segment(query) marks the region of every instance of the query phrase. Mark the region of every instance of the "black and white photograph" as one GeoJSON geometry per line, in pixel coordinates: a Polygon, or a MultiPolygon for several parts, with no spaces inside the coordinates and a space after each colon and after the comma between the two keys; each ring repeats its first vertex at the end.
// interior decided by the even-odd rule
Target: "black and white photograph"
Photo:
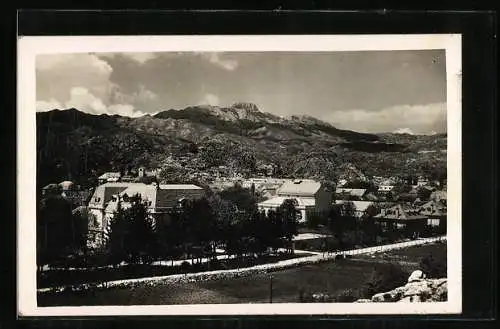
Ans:
{"type": "Polygon", "coordinates": [[[461,60],[460,35],[431,35],[243,36],[25,37],[18,40],[18,242],[18,308],[23,315],[43,315],[286,314],[452,314],[461,312],[461,127],[461,60]]]}

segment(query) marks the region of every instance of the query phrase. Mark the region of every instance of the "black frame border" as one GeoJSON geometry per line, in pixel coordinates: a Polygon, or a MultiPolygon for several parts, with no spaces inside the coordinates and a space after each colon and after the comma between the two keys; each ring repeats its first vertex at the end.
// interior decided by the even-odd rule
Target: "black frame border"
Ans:
{"type": "MultiPolygon", "coordinates": [[[[497,153],[496,134],[496,13],[492,11],[393,11],[389,10],[347,11],[296,11],[280,10],[258,11],[161,11],[157,10],[135,11],[52,11],[20,10],[17,16],[17,35],[154,35],[229,34],[233,35],[260,34],[395,34],[462,33],[463,97],[462,153],[463,157],[462,199],[463,215],[462,259],[463,267],[463,315],[417,317],[411,316],[273,316],[255,316],[235,317],[229,316],[147,317],[149,325],[161,325],[161,321],[168,320],[168,325],[182,324],[187,325],[193,319],[220,320],[224,321],[203,321],[218,327],[225,327],[231,323],[243,328],[253,323],[275,325],[278,319],[282,325],[310,324],[310,320],[324,320],[313,325],[325,325],[333,320],[357,319],[368,325],[382,322],[384,326],[408,327],[425,319],[440,320],[436,322],[426,322],[425,325],[460,320],[460,325],[472,324],[476,328],[480,323],[470,321],[490,320],[496,317],[496,296],[492,294],[496,287],[496,175],[497,153]]],[[[138,325],[145,317],[127,317],[118,319],[106,317],[82,321],[72,318],[24,318],[19,322],[30,327],[39,325],[88,326],[107,326],[111,323],[138,325]]],[[[14,249],[12,253],[16,259],[15,243],[17,238],[14,224],[14,249]]],[[[343,325],[354,322],[343,320],[343,325]]],[[[16,96],[14,87],[13,95],[14,105],[16,96]]],[[[14,51],[13,64],[17,60],[14,51]]],[[[14,306],[14,320],[17,312],[14,306]]],[[[13,288],[16,297],[16,284],[13,288]]]]}

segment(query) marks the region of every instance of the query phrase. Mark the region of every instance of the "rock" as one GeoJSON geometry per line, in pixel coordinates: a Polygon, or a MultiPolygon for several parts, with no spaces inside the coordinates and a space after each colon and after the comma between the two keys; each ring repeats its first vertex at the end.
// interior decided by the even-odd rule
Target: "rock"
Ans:
{"type": "Polygon", "coordinates": [[[412,273],[408,280],[409,283],[413,282],[420,281],[426,278],[426,276],[421,270],[417,270],[413,272],[412,273]]]}
{"type": "Polygon", "coordinates": [[[397,301],[403,296],[404,292],[404,287],[400,287],[391,291],[382,293],[379,293],[373,296],[371,300],[374,302],[393,302],[397,301]]]}
{"type": "Polygon", "coordinates": [[[369,299],[360,299],[354,302],[357,303],[370,303],[373,301],[369,299]]]}
{"type": "MultiPolygon", "coordinates": [[[[404,286],[396,288],[390,291],[375,294],[371,299],[371,302],[441,302],[447,300],[447,278],[441,279],[421,279],[417,281],[413,281],[408,283],[404,286]]],[[[355,302],[367,302],[363,300],[359,300],[355,302]]]]}
{"type": "Polygon", "coordinates": [[[405,287],[405,291],[403,295],[403,297],[414,296],[420,296],[425,302],[425,299],[429,298],[432,294],[431,282],[429,281],[415,281],[408,283],[405,287]]]}

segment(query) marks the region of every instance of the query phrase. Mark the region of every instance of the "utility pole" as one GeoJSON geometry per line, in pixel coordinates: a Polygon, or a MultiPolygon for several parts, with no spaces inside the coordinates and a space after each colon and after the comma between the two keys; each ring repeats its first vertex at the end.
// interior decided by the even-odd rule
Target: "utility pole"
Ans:
{"type": "Polygon", "coordinates": [[[270,293],[269,302],[272,303],[273,286],[273,277],[271,274],[270,279],[270,293]]]}

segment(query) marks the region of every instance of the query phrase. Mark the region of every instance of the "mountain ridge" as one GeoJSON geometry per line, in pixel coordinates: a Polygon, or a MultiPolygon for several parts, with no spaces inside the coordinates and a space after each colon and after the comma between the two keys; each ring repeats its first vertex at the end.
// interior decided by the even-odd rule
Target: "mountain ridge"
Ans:
{"type": "MultiPolygon", "coordinates": [[[[257,164],[273,163],[283,168],[288,176],[295,176],[332,178],[330,173],[344,163],[354,163],[370,174],[383,171],[398,172],[403,167],[416,161],[418,165],[421,159],[442,164],[445,159],[439,152],[420,154],[412,161],[417,151],[446,149],[446,135],[421,136],[417,135],[381,134],[371,134],[339,129],[328,123],[307,115],[284,118],[260,111],[253,103],[237,103],[229,107],[192,106],[179,110],[169,110],[134,118],[108,114],[94,115],[72,108],[64,110],[57,109],[46,112],[37,112],[37,128],[38,172],[41,184],[61,178],[77,178],[94,176],[100,172],[126,166],[145,165],[151,167],[163,167],[169,154],[188,158],[206,168],[219,164],[230,164],[237,171],[254,171],[257,164]],[[204,149],[218,142],[217,147],[210,148],[214,154],[203,157],[188,150],[204,149]],[[243,154],[250,154],[253,164],[248,168],[241,167],[238,160],[243,154]],[[393,163],[386,163],[386,154],[391,154],[393,163]],[[226,154],[216,154],[217,148],[225,149],[226,154]],[[212,162],[211,157],[223,157],[219,160],[212,162]],[[373,166],[381,169],[370,168],[370,160],[373,166]]],[[[424,170],[418,166],[415,170],[424,170]]]]}

